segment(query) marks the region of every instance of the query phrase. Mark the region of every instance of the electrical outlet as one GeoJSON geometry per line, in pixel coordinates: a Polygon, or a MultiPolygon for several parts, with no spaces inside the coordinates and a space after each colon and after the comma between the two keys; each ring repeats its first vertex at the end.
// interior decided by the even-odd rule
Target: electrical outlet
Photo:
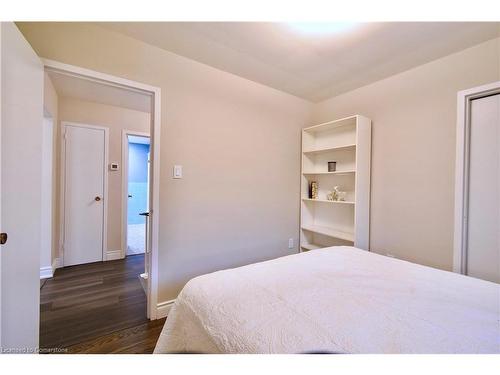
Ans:
{"type": "Polygon", "coordinates": [[[295,248],[294,247],[294,240],[293,238],[289,238],[288,244],[288,248],[291,249],[295,248]]]}
{"type": "Polygon", "coordinates": [[[173,172],[173,178],[176,179],[181,179],[182,177],[182,165],[174,165],[173,172]]]}

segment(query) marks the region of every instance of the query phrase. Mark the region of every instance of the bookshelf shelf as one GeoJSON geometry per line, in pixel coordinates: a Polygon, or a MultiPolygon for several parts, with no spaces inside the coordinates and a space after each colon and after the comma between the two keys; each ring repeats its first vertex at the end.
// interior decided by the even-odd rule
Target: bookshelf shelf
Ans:
{"type": "Polygon", "coordinates": [[[334,201],[323,199],[314,199],[304,198],[301,200],[309,202],[316,202],[332,204],[340,204],[355,205],[355,202],[347,201],[334,201]]]}

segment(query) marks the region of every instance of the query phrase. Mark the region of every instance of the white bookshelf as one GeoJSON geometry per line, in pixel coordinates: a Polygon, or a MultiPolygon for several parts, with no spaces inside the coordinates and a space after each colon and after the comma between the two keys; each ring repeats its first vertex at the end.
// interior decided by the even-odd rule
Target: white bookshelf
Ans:
{"type": "Polygon", "coordinates": [[[369,251],[370,174],[371,144],[371,120],[363,116],[357,115],[302,129],[301,207],[301,251],[308,251],[330,246],[341,245],[352,245],[369,251]],[[335,186],[339,186],[339,190],[347,192],[345,201],[333,201],[327,200],[327,195],[335,186]],[[309,198],[309,183],[315,180],[318,184],[318,199],[309,198]],[[328,171],[328,161],[336,161],[336,169],[333,173],[328,171]]]}

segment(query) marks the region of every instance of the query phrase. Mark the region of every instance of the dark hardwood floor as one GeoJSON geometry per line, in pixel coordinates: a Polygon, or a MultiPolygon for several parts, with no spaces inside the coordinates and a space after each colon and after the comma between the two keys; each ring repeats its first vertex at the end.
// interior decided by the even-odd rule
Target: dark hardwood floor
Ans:
{"type": "Polygon", "coordinates": [[[165,319],[150,322],[146,317],[146,296],[138,278],[139,274],[144,272],[144,255],[134,255],[121,260],[94,263],[63,268],[56,270],[54,277],[43,283],[41,287],[40,326],[40,344],[41,352],[51,352],[55,347],[57,352],[80,353],[151,353],[163,326],[165,319]]]}

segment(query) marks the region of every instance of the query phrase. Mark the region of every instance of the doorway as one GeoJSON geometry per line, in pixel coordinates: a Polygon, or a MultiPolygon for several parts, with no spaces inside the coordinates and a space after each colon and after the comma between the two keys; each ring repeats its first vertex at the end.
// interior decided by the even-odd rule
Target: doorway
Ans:
{"type": "MultiPolygon", "coordinates": [[[[51,60],[42,60],[46,71],[57,73],[78,79],[79,85],[68,85],[67,88],[78,87],[88,93],[89,84],[98,84],[108,89],[109,97],[120,103],[128,103],[127,97],[119,94],[125,92],[147,97],[148,108],[147,109],[150,114],[150,168],[149,201],[150,214],[148,218],[147,249],[144,255],[148,278],[146,286],[147,308],[146,316],[151,320],[162,317],[162,310],[158,303],[158,252],[159,230],[159,181],[160,171],[159,158],[160,152],[161,104],[161,89],[157,87],[75,66],[66,64],[51,60]]],[[[125,246],[126,242],[122,242],[120,249],[110,249],[113,253],[107,253],[107,259],[122,258],[125,254],[125,246]]],[[[95,95],[91,95],[91,100],[95,100],[95,95]]]]}
{"type": "Polygon", "coordinates": [[[500,82],[459,93],[459,103],[457,134],[457,164],[456,177],[454,271],[477,278],[498,283],[500,282],[500,82]]]}
{"type": "Polygon", "coordinates": [[[149,215],[158,203],[158,185],[155,158],[158,151],[154,136],[158,134],[157,92],[137,88],[127,81],[127,85],[120,79],[49,61],[45,68],[59,98],[58,109],[60,156],[60,210],[58,252],[62,266],[41,288],[40,325],[40,342],[43,347],[73,347],[89,340],[98,340],[118,330],[131,329],[157,317],[156,277],[156,264],[157,228],[154,214],[149,215]],[[122,239],[129,226],[136,230],[135,243],[122,239]],[[122,133],[128,133],[126,147],[122,146],[122,133]],[[129,211],[127,205],[129,199],[133,200],[129,211]],[[73,290],[72,285],[78,285],[78,293],[73,290]],[[123,227],[123,216],[127,219],[123,227]],[[89,329],[81,330],[82,325],[89,329]]]}
{"type": "Polygon", "coordinates": [[[127,189],[127,197],[124,212],[126,223],[126,256],[145,253],[146,245],[147,222],[149,210],[149,181],[150,175],[149,171],[150,155],[150,138],[148,134],[129,131],[124,132],[125,139],[124,143],[127,153],[124,152],[124,167],[123,176],[128,179],[124,185],[127,189]]]}
{"type": "Polygon", "coordinates": [[[150,189],[150,149],[151,145],[149,133],[140,132],[129,130],[124,130],[122,136],[122,163],[123,167],[122,180],[122,186],[124,187],[123,200],[123,216],[122,220],[123,236],[122,243],[124,243],[125,257],[139,256],[144,253],[144,266],[141,273],[138,276],[143,290],[148,293],[150,261],[150,257],[148,240],[150,235],[149,227],[150,209],[150,199],[149,195],[150,189]]]}

